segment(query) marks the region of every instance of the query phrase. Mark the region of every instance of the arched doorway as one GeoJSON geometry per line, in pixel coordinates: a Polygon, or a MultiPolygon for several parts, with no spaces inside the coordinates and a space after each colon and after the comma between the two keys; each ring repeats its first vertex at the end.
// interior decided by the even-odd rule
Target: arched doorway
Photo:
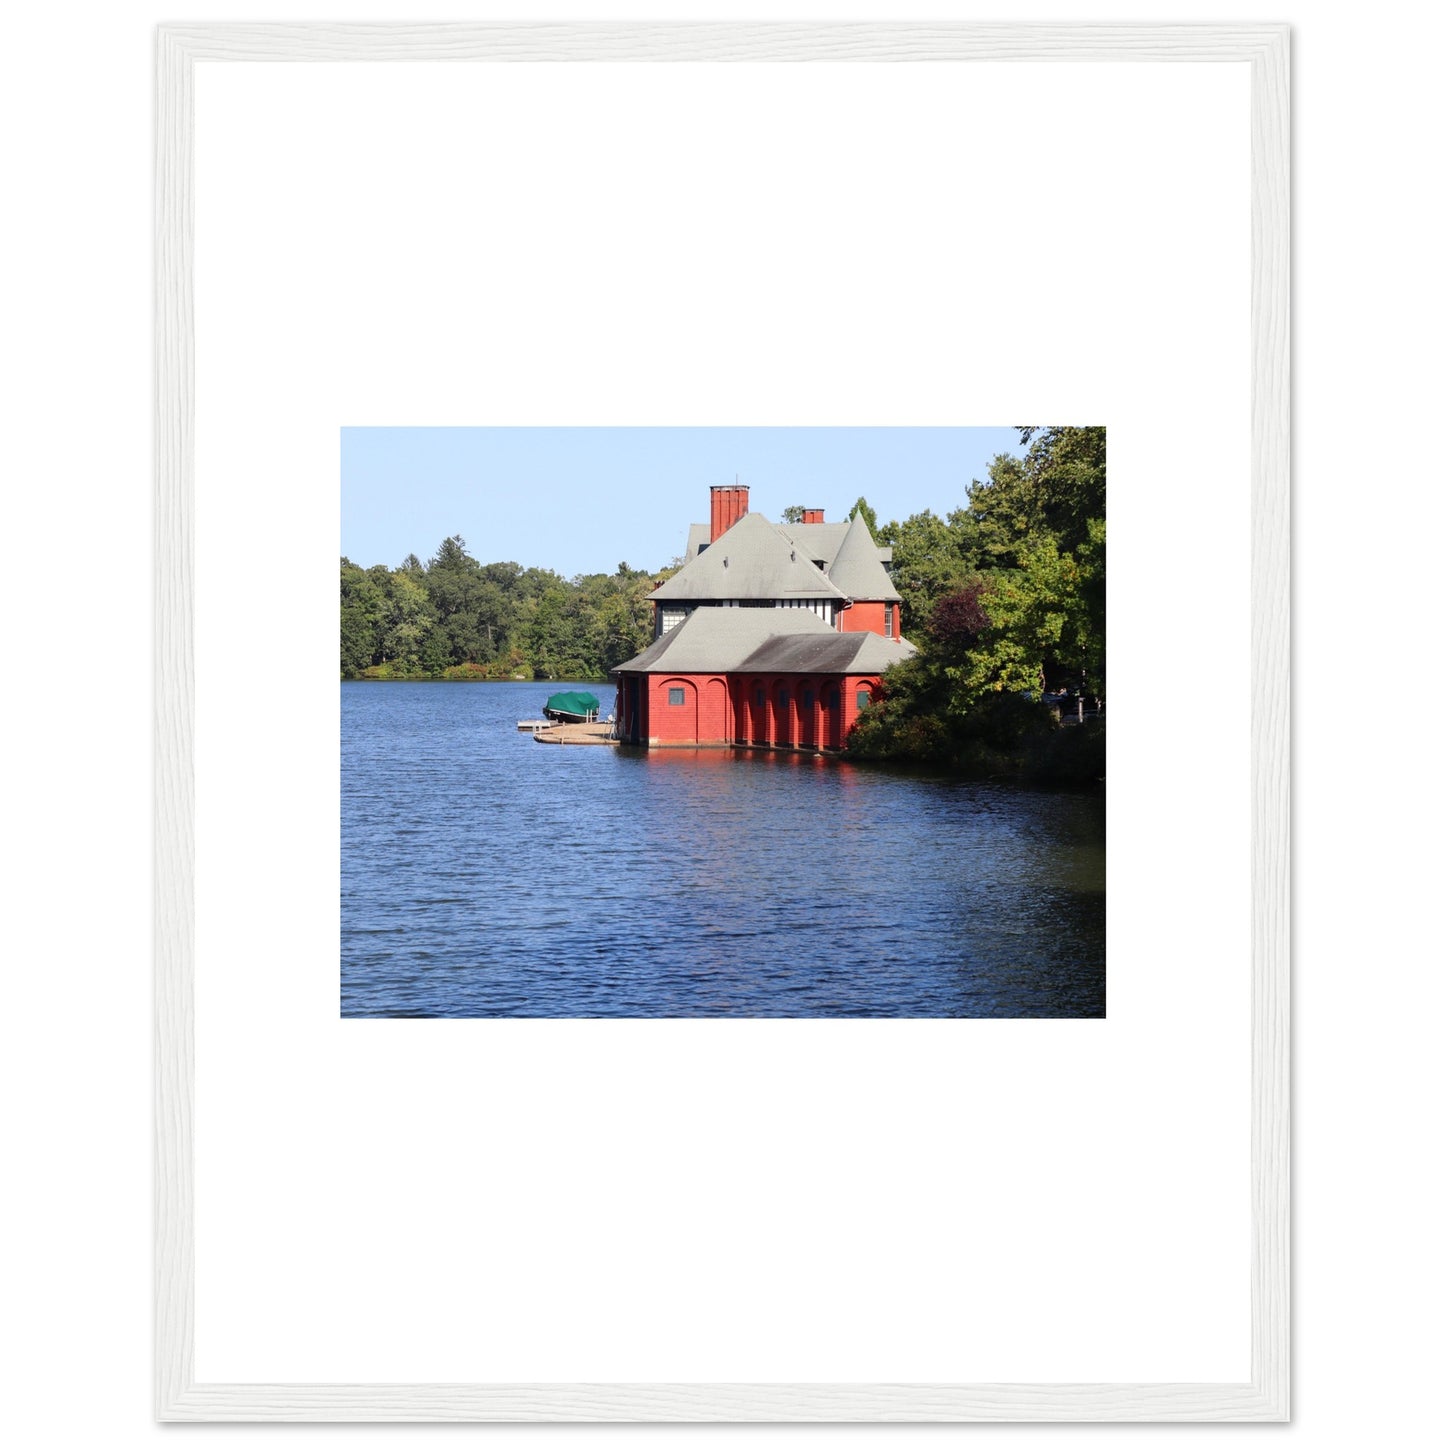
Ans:
{"type": "Polygon", "coordinates": [[[698,726],[698,692],[695,683],[687,678],[674,677],[662,681],[654,698],[653,735],[663,744],[696,745],[699,739],[698,726]]]}
{"type": "Polygon", "coordinates": [[[840,685],[837,680],[826,680],[822,686],[822,734],[820,746],[830,749],[840,749],[842,745],[843,729],[843,700],[840,685]]]}
{"type": "Polygon", "coordinates": [[[818,747],[818,689],[816,678],[806,677],[799,680],[797,700],[798,732],[798,746],[813,749],[818,747]]]}
{"type": "Polygon", "coordinates": [[[720,678],[713,677],[706,682],[700,706],[699,731],[699,742],[706,744],[719,744],[731,741],[733,735],[731,710],[725,682],[720,678]]]}
{"type": "Polygon", "coordinates": [[[635,675],[629,675],[624,678],[621,685],[621,715],[623,726],[622,736],[625,741],[635,745],[641,741],[641,714],[642,690],[639,677],[635,675]]]}
{"type": "Polygon", "coordinates": [[[775,746],[791,748],[797,744],[794,713],[795,697],[793,687],[784,679],[773,684],[773,713],[772,740],[775,746]]]}
{"type": "Polygon", "coordinates": [[[769,741],[769,690],[765,680],[754,675],[746,680],[748,703],[748,740],[756,745],[766,745],[769,741]]]}

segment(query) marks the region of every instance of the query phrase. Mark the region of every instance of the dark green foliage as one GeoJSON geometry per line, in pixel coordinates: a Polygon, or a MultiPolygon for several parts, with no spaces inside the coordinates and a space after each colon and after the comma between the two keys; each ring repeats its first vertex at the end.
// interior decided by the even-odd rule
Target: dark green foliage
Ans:
{"type": "Polygon", "coordinates": [[[902,599],[902,620],[905,636],[925,629],[935,604],[978,570],[978,550],[973,519],[965,509],[955,509],[945,521],[928,509],[901,522],[892,521],[875,530],[876,540],[893,548],[892,579],[902,599]]]}
{"type": "Polygon", "coordinates": [[[1035,698],[1015,693],[997,693],[963,710],[953,705],[938,672],[921,656],[889,670],[881,699],[861,715],[848,737],[849,757],[914,765],[979,778],[1007,778],[1063,784],[1091,784],[1104,778],[1104,722],[1092,719],[1082,726],[1060,726],[1053,710],[1035,698]]]}
{"type": "Polygon", "coordinates": [[[1102,781],[1105,776],[1105,725],[1102,719],[1089,718],[1080,726],[1063,727],[1056,729],[1041,752],[1034,759],[1031,772],[1037,781],[1061,784],[1084,784],[1102,781]]]}
{"type": "Polygon", "coordinates": [[[921,649],[918,658],[889,670],[881,702],[860,719],[847,744],[856,757],[894,760],[983,775],[1011,774],[1063,782],[1089,782],[1103,777],[1103,723],[1063,728],[1038,697],[1046,685],[1103,698],[1105,674],[1105,433],[1103,428],[1019,428],[1028,452],[1022,458],[1000,455],[989,465],[987,481],[974,481],[966,505],[941,518],[928,511],[876,528],[878,540],[893,547],[893,580],[903,600],[904,633],[921,649]]]}
{"type": "Polygon", "coordinates": [[[1104,518],[1106,455],[1104,427],[1019,428],[1023,440],[1032,442],[1023,459],[1001,455],[990,465],[988,481],[975,481],[969,491],[969,510],[975,520],[982,564],[995,567],[1020,566],[1026,539],[1046,534],[1054,538],[1061,552],[1071,552],[1088,542],[1090,521],[1104,518]]]}
{"type": "Polygon", "coordinates": [[[662,577],[619,564],[617,572],[567,579],[546,569],[524,568],[514,562],[477,563],[459,535],[445,539],[426,565],[411,555],[397,568],[359,568],[343,557],[341,564],[341,676],[391,678],[604,677],[610,668],[641,651],[651,639],[652,616],[648,596],[662,577]]]}
{"type": "Polygon", "coordinates": [[[847,741],[851,757],[909,762],[936,769],[979,775],[1028,776],[1035,759],[1045,753],[1058,729],[1052,710],[1037,700],[1016,694],[998,693],[964,710],[953,706],[940,674],[922,656],[889,670],[881,699],[860,716],[847,741]]]}

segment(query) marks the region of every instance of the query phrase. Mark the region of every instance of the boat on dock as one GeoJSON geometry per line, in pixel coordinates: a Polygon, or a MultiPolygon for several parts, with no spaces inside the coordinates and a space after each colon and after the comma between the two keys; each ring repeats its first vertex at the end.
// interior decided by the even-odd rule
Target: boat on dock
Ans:
{"type": "Polygon", "coordinates": [[[547,699],[543,709],[544,716],[555,723],[588,723],[597,721],[600,708],[600,700],[590,692],[576,691],[555,693],[547,699]]]}

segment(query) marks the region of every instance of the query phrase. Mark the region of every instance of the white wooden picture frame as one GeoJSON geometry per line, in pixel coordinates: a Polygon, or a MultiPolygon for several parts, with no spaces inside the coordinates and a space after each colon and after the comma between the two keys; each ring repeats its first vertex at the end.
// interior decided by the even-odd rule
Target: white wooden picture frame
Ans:
{"type": "Polygon", "coordinates": [[[156,1417],[168,1421],[1283,1421],[1289,1418],[1289,32],[1283,25],[164,25],[157,34],[156,1417]],[[392,1384],[202,1382],[195,1377],[194,73],[199,62],[622,61],[1244,63],[1250,68],[1252,397],[1252,1358],[1249,1378],[1211,1384],[392,1384]]]}

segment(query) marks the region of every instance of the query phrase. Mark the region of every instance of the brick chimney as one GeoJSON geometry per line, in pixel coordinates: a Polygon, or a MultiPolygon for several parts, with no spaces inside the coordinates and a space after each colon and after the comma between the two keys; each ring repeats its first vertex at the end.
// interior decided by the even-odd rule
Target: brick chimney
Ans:
{"type": "Polygon", "coordinates": [[[804,508],[802,516],[802,524],[820,524],[824,522],[824,509],[820,508],[804,508]]]}
{"type": "Polygon", "coordinates": [[[713,486],[711,490],[711,507],[710,542],[716,542],[721,535],[748,512],[748,486],[740,484],[713,486]]]}

